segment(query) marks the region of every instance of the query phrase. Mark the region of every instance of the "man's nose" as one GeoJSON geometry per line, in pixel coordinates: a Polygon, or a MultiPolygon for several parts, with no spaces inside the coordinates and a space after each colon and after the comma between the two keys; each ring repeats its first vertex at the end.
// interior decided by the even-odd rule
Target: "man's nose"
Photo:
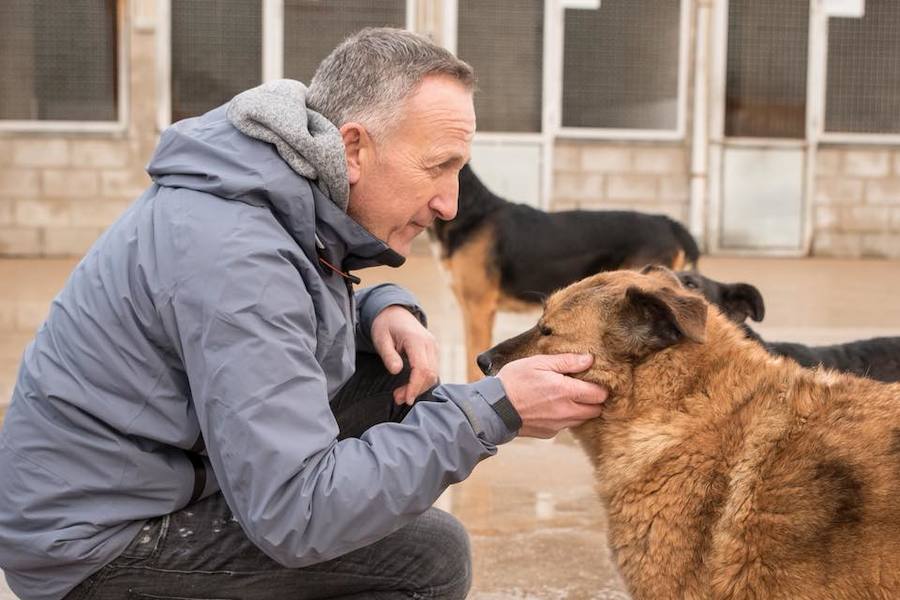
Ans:
{"type": "Polygon", "coordinates": [[[431,208],[437,217],[446,221],[452,220],[457,215],[458,207],[458,181],[454,178],[450,185],[444,186],[436,195],[432,201],[431,208]]]}
{"type": "Polygon", "coordinates": [[[490,375],[492,363],[491,357],[489,352],[483,352],[476,357],[476,362],[481,371],[486,375],[490,375]]]}

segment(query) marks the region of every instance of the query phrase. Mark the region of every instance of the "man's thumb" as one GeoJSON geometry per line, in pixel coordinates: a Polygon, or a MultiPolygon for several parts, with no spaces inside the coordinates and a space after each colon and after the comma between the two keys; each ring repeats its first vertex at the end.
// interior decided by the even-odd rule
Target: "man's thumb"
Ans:
{"type": "Polygon", "coordinates": [[[593,356],[590,354],[579,354],[570,353],[566,354],[550,355],[551,360],[549,366],[553,370],[560,373],[577,373],[585,370],[593,364],[593,356]]]}

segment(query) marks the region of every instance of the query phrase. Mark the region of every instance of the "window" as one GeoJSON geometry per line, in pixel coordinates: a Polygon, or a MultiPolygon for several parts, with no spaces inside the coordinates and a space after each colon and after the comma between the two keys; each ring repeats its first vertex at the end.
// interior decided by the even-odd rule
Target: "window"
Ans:
{"type": "Polygon", "coordinates": [[[118,26],[115,0],[6,0],[0,4],[0,119],[20,121],[71,121],[116,122],[119,118],[119,87],[118,26]]]}
{"type": "Polygon", "coordinates": [[[262,7],[260,1],[234,0],[171,0],[171,122],[201,114],[226,102],[239,92],[258,85],[262,82],[262,7]]]}
{"type": "Polygon", "coordinates": [[[729,0],[725,129],[725,135],[735,137],[804,138],[806,134],[806,104],[810,0],[729,0]]]}
{"type": "Polygon", "coordinates": [[[566,8],[564,14],[562,107],[561,123],[564,128],[583,128],[678,131],[681,127],[683,109],[684,65],[686,58],[686,12],[680,0],[602,0],[599,8],[566,8]]]}
{"type": "Polygon", "coordinates": [[[900,69],[898,65],[900,54],[900,12],[895,0],[867,0],[864,18],[833,18],[829,21],[825,113],[825,130],[829,132],[852,133],[900,133],[900,69]]]}
{"type": "Polygon", "coordinates": [[[308,84],[320,62],[346,37],[365,27],[384,26],[404,28],[406,16],[406,0],[343,0],[339,2],[323,2],[319,0],[284,0],[284,76],[308,84]]]}
{"type": "Polygon", "coordinates": [[[495,0],[488,2],[481,0],[458,0],[457,55],[472,65],[478,78],[475,101],[479,132],[541,132],[542,115],[543,39],[544,0],[495,0]]]}

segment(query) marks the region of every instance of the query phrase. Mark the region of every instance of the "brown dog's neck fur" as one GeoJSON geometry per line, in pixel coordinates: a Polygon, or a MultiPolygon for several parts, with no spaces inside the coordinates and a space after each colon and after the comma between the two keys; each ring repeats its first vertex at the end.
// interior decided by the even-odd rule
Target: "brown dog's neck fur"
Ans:
{"type": "MultiPolygon", "coordinates": [[[[704,343],[684,342],[655,354],[632,366],[630,382],[613,383],[606,414],[573,430],[594,464],[598,475],[598,490],[610,514],[610,543],[624,575],[632,582],[640,577],[642,560],[659,560],[664,564],[655,568],[674,582],[691,582],[689,587],[704,586],[701,564],[705,557],[692,552],[697,548],[709,548],[711,532],[693,525],[723,511],[734,456],[742,456],[741,444],[775,444],[775,440],[749,439],[752,422],[730,418],[752,404],[768,403],[763,412],[792,429],[813,409],[809,394],[802,393],[815,375],[783,359],[770,357],[761,347],[745,339],[739,330],[711,308],[704,343]],[[656,522],[683,524],[677,531],[663,532],[665,542],[649,542],[656,522]],[[639,506],[654,494],[668,502],[652,514],[643,514],[639,506]],[[671,555],[694,556],[694,560],[672,561],[671,555]],[[721,449],[712,454],[697,451],[701,446],[721,449]],[[700,486],[684,484],[687,480],[707,482],[700,486]]],[[[584,378],[609,385],[602,375],[584,378]]],[[[654,597],[651,586],[639,597],[654,597]]]]}

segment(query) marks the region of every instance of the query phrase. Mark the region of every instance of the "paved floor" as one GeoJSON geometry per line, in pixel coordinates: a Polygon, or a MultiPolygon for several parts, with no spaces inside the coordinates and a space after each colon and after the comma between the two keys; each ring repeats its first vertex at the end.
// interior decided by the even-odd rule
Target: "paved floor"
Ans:
{"type": "MultiPolygon", "coordinates": [[[[605,544],[605,516],[593,493],[590,468],[581,452],[566,433],[550,441],[519,439],[502,448],[498,456],[481,464],[468,480],[450,489],[438,502],[461,518],[472,535],[475,566],[475,586],[471,597],[477,600],[524,599],[627,599],[611,565],[605,544]]],[[[705,274],[726,281],[747,281],[759,287],[767,303],[767,319],[757,328],[766,339],[827,343],[880,335],[900,335],[900,262],[793,259],[702,259],[705,274]]],[[[67,260],[19,261],[0,261],[0,416],[9,397],[21,351],[46,314],[48,304],[75,263],[67,260]]],[[[359,273],[367,284],[393,279],[414,291],[429,314],[432,328],[442,347],[442,376],[445,381],[463,381],[464,360],[459,313],[432,258],[427,255],[416,255],[400,270],[372,269],[359,273]]],[[[494,333],[498,340],[530,327],[537,314],[501,315],[494,333]]],[[[9,600],[14,597],[0,585],[0,600],[9,600]]]]}

